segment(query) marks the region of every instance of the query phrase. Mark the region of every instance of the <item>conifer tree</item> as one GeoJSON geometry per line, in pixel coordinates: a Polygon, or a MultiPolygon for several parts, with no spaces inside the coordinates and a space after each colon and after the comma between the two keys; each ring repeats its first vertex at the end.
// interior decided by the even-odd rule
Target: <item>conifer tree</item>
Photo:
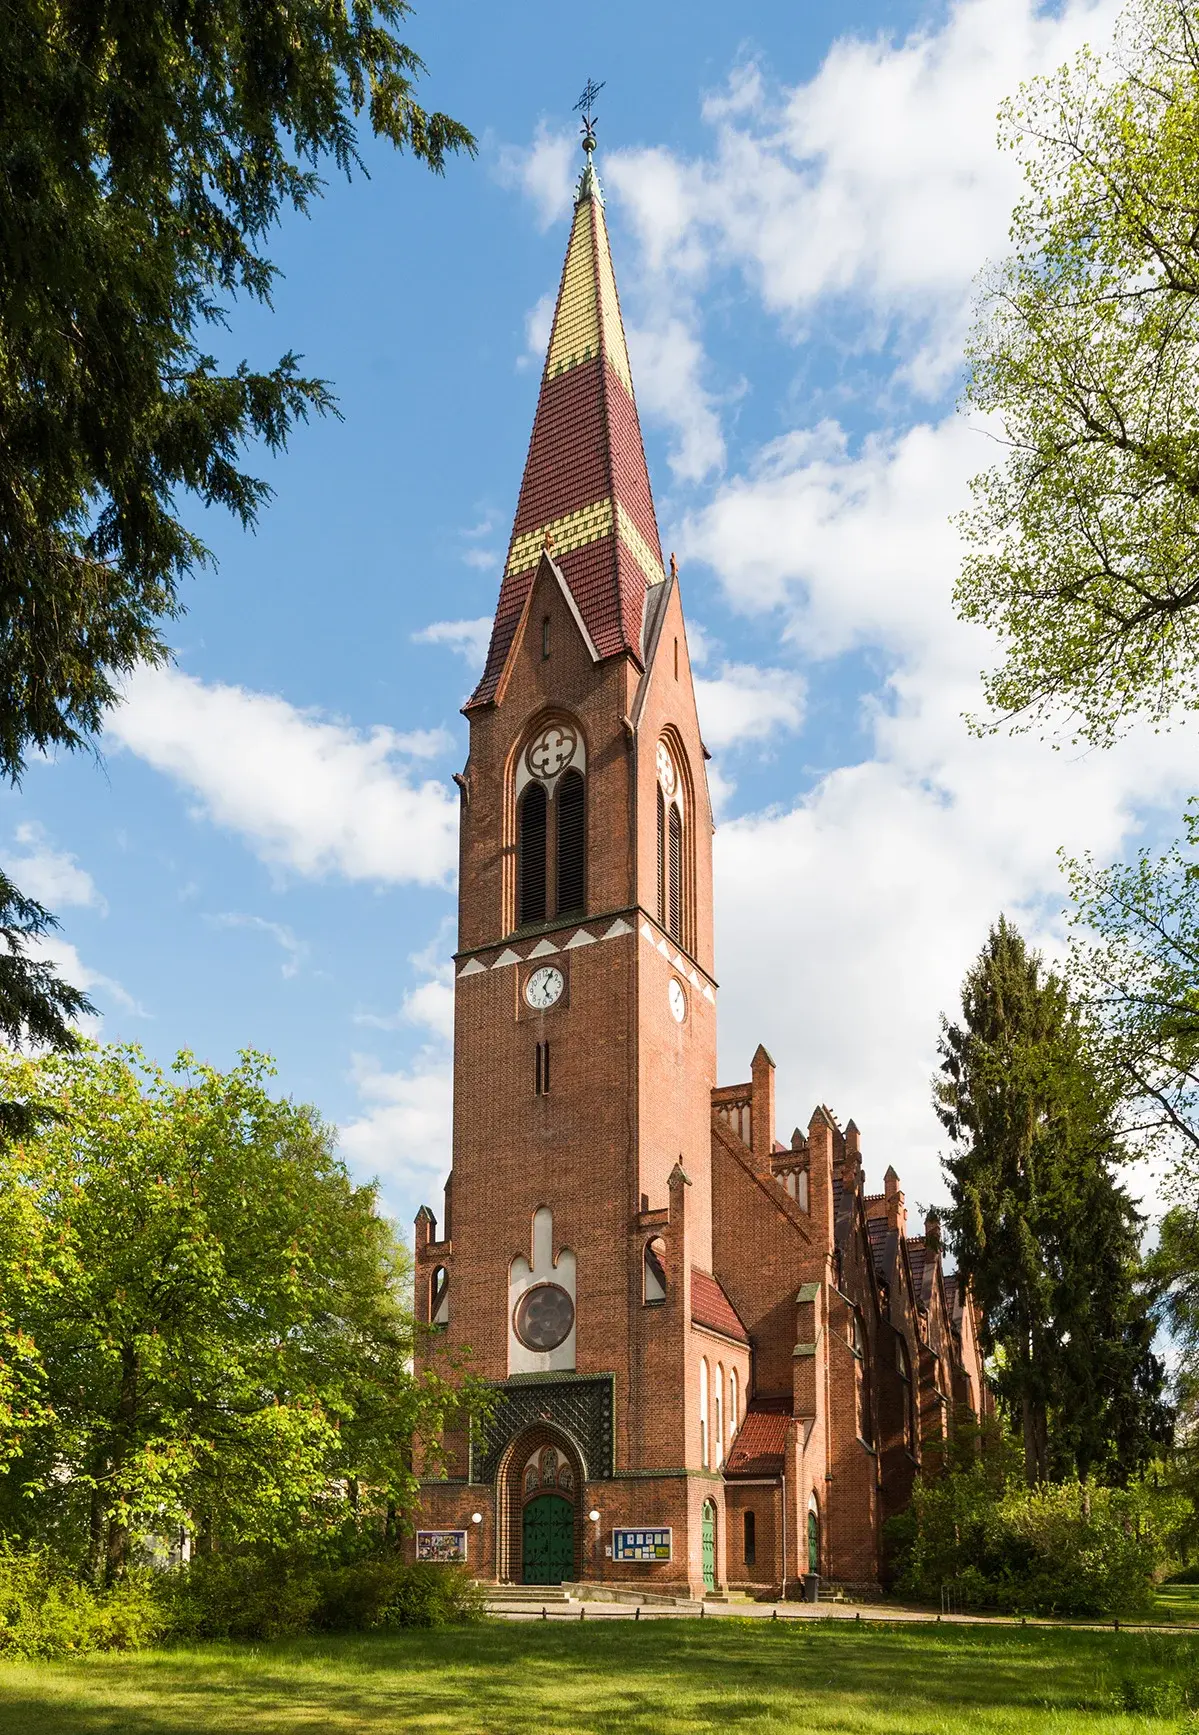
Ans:
{"type": "Polygon", "coordinates": [[[963,982],[961,1023],[942,1022],[940,1077],[934,1082],[934,1106],[954,1145],[944,1164],[952,1201],[946,1220],[960,1271],[970,1282],[983,1312],[984,1347],[995,1356],[1000,1394],[1022,1428],[1026,1479],[1035,1484],[1072,1471],[1121,1480],[1138,1469],[1168,1422],[1160,1401],[1162,1371],[1152,1354],[1150,1310],[1138,1284],[1140,1218],[1114,1172],[1123,1155],[1116,1130],[1117,1088],[1092,1055],[1087,1028],[1064,983],[1002,916],[963,982]]]}
{"type": "MultiPolygon", "coordinates": [[[[204,543],[183,515],[187,500],[223,507],[251,527],[270,489],[240,462],[247,443],[282,449],[297,419],[334,408],[327,383],[303,375],[291,352],[269,367],[219,366],[207,343],[238,293],[269,303],[275,272],[262,244],[284,210],[307,211],[320,191],[319,167],[328,161],[345,174],[360,166],[357,121],[439,173],[451,153],[476,148],[465,126],[416,102],[422,60],[395,32],[412,10],[405,0],[7,0],[0,8],[0,778],[18,784],[29,750],[77,749],[98,732],[126,674],[167,655],[162,623],[181,612],[181,582],[208,558],[204,543]]],[[[0,1034],[71,1043],[66,1021],[87,1004],[49,967],[30,964],[24,941],[52,920],[6,883],[1,889],[0,1034]]]]}

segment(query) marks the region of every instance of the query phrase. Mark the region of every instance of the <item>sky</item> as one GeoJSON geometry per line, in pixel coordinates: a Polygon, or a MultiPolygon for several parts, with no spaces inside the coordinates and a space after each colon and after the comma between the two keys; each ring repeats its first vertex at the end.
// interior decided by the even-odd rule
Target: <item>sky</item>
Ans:
{"type": "Polygon", "coordinates": [[[967,730],[995,644],[951,610],[967,479],[998,456],[992,435],[956,410],[973,279],[1004,247],[1020,170],[995,141],[999,101],[1088,42],[1104,49],[1117,11],[1110,1],[755,0],[737,7],[641,0],[594,7],[429,0],[405,29],[429,67],[421,98],[468,123],[481,149],[439,178],[367,139],[364,177],[331,180],[308,218],[284,221],[270,250],[282,273],[272,310],[235,305],[218,353],[267,367],[289,349],[334,386],[341,414],[299,428],[283,458],[249,457],[275,491],[254,535],[191,501],[184,514],[212,548],[215,564],[188,583],[171,667],[135,676],[93,756],[41,760],[0,804],[0,860],[63,920],[53,955],[95,1001],[101,1038],[137,1042],[163,1064],[183,1047],[222,1067],[249,1045],[276,1057],[279,1089],[320,1108],[355,1174],[374,1177],[401,1226],[439,1193],[449,1163],[457,790],[467,731],[459,710],[479,669],[519,487],[580,159],[573,103],[587,78],[606,81],[597,103],[601,177],[664,549],[677,551],[719,823],[715,851],[721,1083],[743,1079],[758,1041],[776,1058],[781,1136],[822,1102],[860,1127],[869,1186],[893,1163],[913,1206],[944,1196],[930,1092],[940,1014],[953,1012],[963,974],[1001,910],[1057,956],[1065,901],[1058,850],[1110,860],[1177,826],[1194,751],[1187,733],[1136,734],[1106,754],[967,730]]]}

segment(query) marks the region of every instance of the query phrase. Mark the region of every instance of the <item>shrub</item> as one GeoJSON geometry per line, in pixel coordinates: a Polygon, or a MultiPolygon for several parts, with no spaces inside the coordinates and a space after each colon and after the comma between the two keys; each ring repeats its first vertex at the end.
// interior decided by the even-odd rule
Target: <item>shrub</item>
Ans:
{"type": "Polygon", "coordinates": [[[964,1605],[1016,1612],[1080,1617],[1137,1615],[1150,1606],[1156,1571],[1163,1557],[1170,1515],[1148,1488],[1108,1489],[1073,1482],[1036,1488],[997,1485],[980,1467],[917,1485],[909,1512],[889,1528],[888,1540],[897,1569],[897,1591],[933,1601],[948,1584],[964,1605]]]}
{"type": "Polygon", "coordinates": [[[273,1639],[317,1631],[364,1631],[437,1626],[482,1616],[483,1594],[463,1570],[435,1565],[407,1565],[393,1555],[376,1555],[333,1565],[298,1551],[264,1551],[203,1557],[165,1579],[162,1590],[170,1605],[170,1632],[181,1638],[228,1638],[273,1639]]]}
{"type": "Polygon", "coordinates": [[[166,1630],[167,1620],[150,1573],[133,1573],[111,1590],[98,1592],[83,1584],[43,1549],[18,1550],[0,1541],[0,1657],[34,1660],[77,1656],[103,1650],[131,1650],[150,1644],[166,1630]]]}

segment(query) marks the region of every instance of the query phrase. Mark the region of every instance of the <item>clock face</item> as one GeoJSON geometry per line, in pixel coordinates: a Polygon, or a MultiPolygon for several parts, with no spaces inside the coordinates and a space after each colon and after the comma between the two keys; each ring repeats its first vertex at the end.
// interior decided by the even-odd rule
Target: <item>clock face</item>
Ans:
{"type": "Polygon", "coordinates": [[[525,982],[524,993],[526,1003],[534,1010],[545,1010],[553,1006],[561,996],[565,985],[563,973],[554,966],[543,966],[534,971],[525,982]]]}
{"type": "Polygon", "coordinates": [[[672,978],[669,985],[668,995],[671,1014],[680,1025],[685,1019],[687,1010],[687,1000],[685,991],[680,981],[676,978],[672,978]]]}

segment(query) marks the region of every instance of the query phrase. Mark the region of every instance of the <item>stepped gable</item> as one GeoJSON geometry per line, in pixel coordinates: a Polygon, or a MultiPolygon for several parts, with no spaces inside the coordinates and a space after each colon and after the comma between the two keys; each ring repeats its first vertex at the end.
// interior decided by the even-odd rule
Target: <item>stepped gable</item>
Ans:
{"type": "Polygon", "coordinates": [[[577,189],[574,216],[527,459],[484,672],[466,710],[495,701],[507,658],[544,549],[549,552],[564,578],[601,659],[628,651],[642,664],[647,595],[665,576],[608,239],[602,193],[590,153],[595,139],[583,141],[589,155],[577,189]]]}

